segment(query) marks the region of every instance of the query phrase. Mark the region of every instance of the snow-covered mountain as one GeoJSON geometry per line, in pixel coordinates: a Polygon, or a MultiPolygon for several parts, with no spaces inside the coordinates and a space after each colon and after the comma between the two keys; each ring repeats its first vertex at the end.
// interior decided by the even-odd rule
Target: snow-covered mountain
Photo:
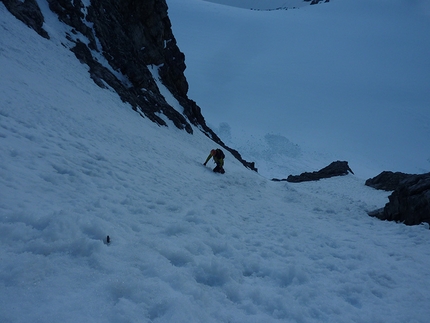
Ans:
{"type": "Polygon", "coordinates": [[[229,151],[248,168],[256,170],[252,163],[244,161],[237,151],[225,145],[215,133],[207,125],[198,105],[187,97],[188,85],[183,72],[185,68],[184,56],[177,46],[175,37],[172,33],[170,21],[167,12],[167,5],[165,1],[145,1],[137,2],[129,0],[102,0],[94,0],[90,2],[71,2],[67,0],[47,1],[37,2],[33,0],[26,1],[2,0],[5,6],[11,14],[34,30],[41,36],[47,39],[53,39],[72,51],[81,63],[87,65],[91,79],[101,88],[113,90],[120,96],[121,100],[130,104],[131,108],[143,117],[148,118],[159,125],[164,126],[171,122],[180,129],[193,133],[192,124],[218,144],[229,151]],[[174,103],[169,103],[165,93],[160,93],[161,89],[156,83],[161,83],[168,92],[168,97],[174,103]]]}
{"type": "MultiPolygon", "coordinates": [[[[430,312],[428,307],[430,284],[428,269],[430,264],[429,231],[425,225],[411,227],[370,218],[366,212],[385,205],[388,193],[365,187],[363,177],[350,175],[312,183],[276,183],[246,168],[226,150],[226,175],[215,174],[202,164],[210,149],[218,146],[193,124],[193,135],[178,128],[166,117],[167,127],[162,127],[135,112],[113,89],[100,87],[90,78],[87,65],[81,64],[62,41],[66,27],[56,19],[46,19],[44,25],[52,38],[43,38],[14,17],[0,4],[0,322],[285,322],[427,322],[430,312]]],[[[299,172],[306,160],[303,147],[283,135],[265,135],[266,142],[272,150],[259,155],[261,160],[287,150],[290,163],[288,170],[299,172]]],[[[184,9],[202,11],[201,21],[208,21],[219,14],[236,15],[241,20],[242,11],[227,11],[204,1],[183,1],[184,9]]],[[[240,132],[245,119],[229,119],[220,128],[224,134],[240,132]]],[[[169,105],[180,108],[179,104],[161,82],[156,83],[169,105]]],[[[197,75],[192,56],[184,50],[190,66],[190,94],[197,75]]],[[[315,153],[315,160],[307,159],[314,167],[325,160],[315,153]]],[[[352,169],[369,167],[353,159],[352,169]]],[[[173,28],[175,33],[180,11],[176,10],[173,28]]],[[[225,93],[243,95],[240,87],[225,93]]],[[[193,15],[183,13],[182,18],[192,22],[193,15]]],[[[47,8],[47,2],[39,0],[40,6],[47,8]]],[[[226,68],[220,61],[220,72],[226,68]]]]}

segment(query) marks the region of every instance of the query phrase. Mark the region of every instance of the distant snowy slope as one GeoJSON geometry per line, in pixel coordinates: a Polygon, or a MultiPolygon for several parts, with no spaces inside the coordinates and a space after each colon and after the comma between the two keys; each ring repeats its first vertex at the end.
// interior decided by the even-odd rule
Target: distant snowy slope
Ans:
{"type": "MultiPolygon", "coordinates": [[[[226,175],[215,174],[201,164],[214,144],[198,130],[191,135],[174,127],[160,127],[137,114],[112,91],[100,89],[89,77],[87,69],[56,39],[46,40],[10,15],[0,2],[0,319],[2,323],[54,322],[167,323],[287,322],[334,323],[354,322],[427,323],[429,315],[430,267],[429,230],[425,225],[412,227],[376,220],[365,213],[384,204],[388,194],[365,186],[362,179],[351,175],[313,183],[294,184],[273,182],[246,168],[226,151],[226,175]]],[[[268,137],[270,143],[294,148],[276,137],[268,137]]],[[[48,29],[60,28],[55,20],[46,22],[48,29]]]]}

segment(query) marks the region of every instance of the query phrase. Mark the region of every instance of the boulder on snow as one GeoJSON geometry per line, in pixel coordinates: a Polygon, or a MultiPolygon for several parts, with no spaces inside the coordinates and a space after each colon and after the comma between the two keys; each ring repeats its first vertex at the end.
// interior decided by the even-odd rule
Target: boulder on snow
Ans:
{"type": "Polygon", "coordinates": [[[365,185],[369,186],[378,190],[393,191],[398,188],[401,182],[410,177],[415,175],[406,174],[399,172],[383,171],[377,176],[370,179],[366,180],[365,185]]]}
{"type": "MultiPolygon", "coordinates": [[[[299,175],[289,175],[286,180],[286,181],[295,183],[307,181],[316,181],[323,178],[330,178],[336,176],[340,176],[347,175],[349,171],[350,173],[354,174],[349,166],[347,161],[336,161],[318,171],[310,172],[305,172],[299,175]]],[[[272,179],[275,181],[281,181],[278,179],[272,179]]]]}
{"type": "MultiPolygon", "coordinates": [[[[415,225],[423,223],[430,223],[430,173],[415,175],[408,175],[402,180],[398,184],[394,191],[389,197],[389,201],[385,206],[385,207],[368,213],[371,217],[376,217],[382,220],[401,222],[407,225],[415,225]]],[[[391,188],[394,186],[386,186],[391,188]]]]}

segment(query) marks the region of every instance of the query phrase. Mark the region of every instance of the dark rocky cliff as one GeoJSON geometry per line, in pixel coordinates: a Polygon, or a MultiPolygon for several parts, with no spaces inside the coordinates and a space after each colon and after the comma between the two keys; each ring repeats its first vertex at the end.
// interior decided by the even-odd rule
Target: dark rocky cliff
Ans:
{"type": "MultiPolygon", "coordinates": [[[[254,164],[244,161],[237,151],[226,146],[221,140],[207,125],[198,105],[187,96],[188,84],[184,74],[185,66],[185,56],[179,49],[171,29],[166,0],[92,0],[87,8],[80,0],[48,0],[50,10],[57,14],[60,21],[71,27],[70,32],[64,37],[73,45],[69,47],[81,62],[89,66],[90,76],[99,87],[114,89],[124,102],[128,102],[137,113],[165,127],[166,123],[159,115],[164,115],[173,122],[175,126],[193,134],[192,124],[197,127],[210,138],[230,152],[248,168],[255,170],[254,164]],[[160,91],[149,67],[156,69],[162,83],[172,94],[183,108],[183,114],[177,111],[167,103],[160,91]],[[109,66],[102,65],[96,57],[101,54],[107,60],[109,66]]],[[[49,39],[49,34],[43,29],[44,17],[36,0],[2,0],[7,9],[15,16],[37,32],[40,36],[49,39]]]]}

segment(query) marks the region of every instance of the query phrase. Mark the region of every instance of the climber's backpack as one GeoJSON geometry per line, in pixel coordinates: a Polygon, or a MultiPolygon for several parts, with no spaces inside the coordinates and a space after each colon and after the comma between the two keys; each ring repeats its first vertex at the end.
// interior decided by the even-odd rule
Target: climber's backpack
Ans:
{"type": "Polygon", "coordinates": [[[221,149],[216,149],[216,154],[215,156],[219,159],[224,159],[225,157],[225,155],[221,149]]]}

